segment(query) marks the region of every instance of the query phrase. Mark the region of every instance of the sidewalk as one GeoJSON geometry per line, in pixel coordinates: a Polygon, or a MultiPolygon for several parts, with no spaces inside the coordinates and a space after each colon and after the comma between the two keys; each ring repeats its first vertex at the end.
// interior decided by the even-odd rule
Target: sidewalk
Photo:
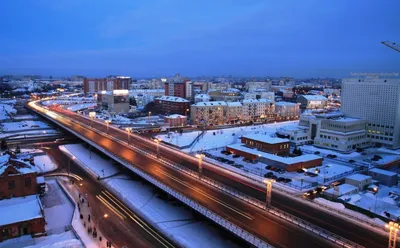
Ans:
{"type": "Polygon", "coordinates": [[[75,210],[74,216],[72,222],[73,227],[80,237],[82,241],[87,248],[107,248],[106,244],[106,240],[103,235],[98,228],[96,221],[93,217],[91,213],[91,209],[85,196],[79,197],[79,190],[75,184],[71,185],[67,179],[59,179],[60,182],[68,192],[75,201],[78,207],[75,210]],[[90,226],[94,230],[95,227],[97,232],[97,236],[95,239],[92,234],[87,231],[90,226]],[[89,213],[91,216],[91,220],[89,223],[88,219],[89,213]],[[83,219],[79,218],[82,213],[83,219]],[[84,200],[84,202],[81,201],[82,197],[84,200]],[[103,239],[100,241],[100,237],[103,239]]]}

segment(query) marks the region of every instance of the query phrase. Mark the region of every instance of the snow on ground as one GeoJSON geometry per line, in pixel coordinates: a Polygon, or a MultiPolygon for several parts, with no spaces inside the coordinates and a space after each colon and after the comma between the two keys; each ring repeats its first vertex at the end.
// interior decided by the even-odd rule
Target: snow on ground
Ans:
{"type": "Polygon", "coordinates": [[[36,169],[38,173],[42,173],[52,171],[56,169],[57,169],[57,165],[51,160],[49,156],[45,155],[34,156],[34,162],[35,166],[34,167],[32,167],[36,169]]]}
{"type": "Polygon", "coordinates": [[[54,233],[61,233],[65,231],[65,227],[70,226],[73,214],[74,207],[68,198],[62,190],[55,180],[47,180],[46,183],[48,189],[45,195],[41,200],[43,205],[46,220],[46,224],[45,228],[47,232],[54,233]]]}
{"type": "MultiPolygon", "coordinates": [[[[247,134],[256,134],[260,133],[267,134],[274,134],[279,127],[286,126],[297,125],[299,121],[289,121],[287,122],[283,122],[267,124],[260,125],[254,126],[247,126],[237,127],[215,130],[206,130],[206,134],[197,142],[190,148],[184,149],[184,151],[189,152],[193,152],[201,150],[213,149],[223,147],[230,144],[240,143],[240,136],[247,134]]],[[[182,146],[189,144],[199,135],[199,131],[190,132],[184,133],[182,135],[178,134],[174,134],[170,139],[167,134],[158,136],[165,142],[175,145],[182,146]]]]}
{"type": "MultiPolygon", "coordinates": [[[[119,197],[137,212],[141,212],[143,216],[157,226],[184,247],[237,247],[231,242],[218,235],[219,230],[214,227],[207,222],[201,221],[194,219],[193,212],[181,206],[172,204],[157,197],[152,186],[145,184],[141,181],[132,180],[129,176],[122,174],[102,180],[102,182],[114,190],[111,191],[119,197]]],[[[81,163],[85,163],[84,168],[92,171],[98,171],[98,164],[102,164],[102,168],[108,171],[116,169],[112,161],[108,161],[102,158],[98,157],[99,160],[94,161],[87,158],[88,150],[80,145],[72,145],[75,149],[70,149],[71,145],[67,145],[60,149],[71,156],[75,156],[81,163]]]]}
{"type": "Polygon", "coordinates": [[[13,103],[14,105],[15,101],[9,104],[4,101],[3,100],[0,104],[0,120],[5,120],[10,118],[8,114],[16,114],[17,112],[17,110],[13,107],[13,103]]]}
{"type": "MultiPolygon", "coordinates": [[[[352,167],[344,165],[339,162],[333,162],[333,163],[324,161],[322,165],[318,167],[314,168],[309,168],[305,170],[318,174],[317,178],[308,176],[303,173],[291,172],[287,172],[280,174],[276,172],[272,171],[276,176],[286,178],[292,179],[292,182],[288,183],[281,183],[285,185],[292,187],[296,189],[307,189],[314,186],[318,184],[323,184],[324,180],[326,182],[339,179],[341,177],[351,174],[354,170],[352,167]],[[315,173],[316,169],[318,169],[320,173],[315,173]]],[[[255,163],[255,164],[243,161],[243,157],[233,158],[233,155],[227,155],[220,153],[225,148],[215,149],[207,150],[208,153],[215,157],[221,157],[233,161],[237,165],[241,165],[243,171],[252,173],[253,174],[262,177],[267,173],[271,171],[266,169],[267,164],[259,162],[255,163]]],[[[219,165],[221,162],[212,159],[213,163],[219,165]]],[[[231,165],[225,164],[229,167],[231,165]]]]}
{"type": "Polygon", "coordinates": [[[17,115],[12,118],[15,120],[22,120],[31,119],[35,119],[39,117],[30,114],[26,114],[24,115],[17,115]]]}
{"type": "Polygon", "coordinates": [[[119,172],[117,167],[112,160],[106,160],[95,153],[91,151],[91,156],[89,150],[85,148],[82,144],[68,144],[70,145],[59,146],[59,149],[66,153],[71,154],[75,157],[76,161],[82,166],[84,166],[91,171],[91,173],[95,175],[95,177],[99,176],[102,178],[111,176],[119,172]],[[91,167],[87,167],[88,164],[91,167]]]}
{"type": "Polygon", "coordinates": [[[33,128],[50,128],[50,126],[44,122],[40,121],[22,121],[20,122],[12,122],[4,123],[2,124],[3,128],[3,131],[7,131],[9,132],[14,131],[29,130],[33,128]]]}
{"type": "Polygon", "coordinates": [[[36,238],[33,238],[29,235],[27,235],[12,239],[0,242],[0,248],[23,248],[21,247],[30,248],[63,248],[67,247],[72,248],[83,248],[82,243],[77,239],[72,231],[68,231],[60,234],[54,234],[49,236],[45,236],[36,238]]]}

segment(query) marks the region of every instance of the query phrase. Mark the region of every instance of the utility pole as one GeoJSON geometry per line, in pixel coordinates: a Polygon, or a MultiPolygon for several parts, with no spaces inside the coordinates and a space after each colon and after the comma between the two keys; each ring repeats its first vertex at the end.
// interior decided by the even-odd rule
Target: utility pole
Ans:
{"type": "Polygon", "coordinates": [[[389,224],[385,225],[386,229],[389,229],[389,239],[388,248],[396,248],[397,234],[399,229],[399,224],[393,222],[389,222],[389,224]]]}
{"type": "Polygon", "coordinates": [[[202,161],[205,156],[204,154],[196,154],[196,156],[198,159],[198,172],[199,178],[201,177],[202,173],[202,161]]]}
{"type": "Polygon", "coordinates": [[[272,186],[273,182],[276,182],[273,180],[265,180],[266,186],[266,203],[265,208],[267,209],[271,207],[271,200],[272,190],[272,186]]]}

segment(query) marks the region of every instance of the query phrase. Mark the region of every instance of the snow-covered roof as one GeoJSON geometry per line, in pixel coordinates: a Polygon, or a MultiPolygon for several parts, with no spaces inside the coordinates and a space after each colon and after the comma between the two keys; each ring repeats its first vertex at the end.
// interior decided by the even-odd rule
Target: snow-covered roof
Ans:
{"type": "Polygon", "coordinates": [[[334,121],[343,122],[349,122],[360,121],[360,119],[356,118],[342,117],[343,118],[334,119],[334,121]]]}
{"type": "Polygon", "coordinates": [[[207,94],[197,94],[196,93],[195,98],[209,98],[211,97],[207,94]]]}
{"type": "Polygon", "coordinates": [[[177,114],[172,114],[166,117],[169,118],[174,119],[177,118],[186,118],[186,116],[177,114]]]}
{"type": "Polygon", "coordinates": [[[341,185],[331,188],[327,189],[329,190],[324,191],[329,194],[335,194],[335,188],[338,189],[339,196],[354,192],[355,191],[359,190],[358,189],[357,187],[349,184],[341,184],[341,185]]]}
{"type": "Polygon", "coordinates": [[[270,137],[269,135],[255,134],[247,134],[242,136],[242,138],[245,138],[255,140],[266,143],[271,144],[273,144],[286,143],[291,141],[288,139],[284,139],[280,138],[270,137]]]}
{"type": "Polygon", "coordinates": [[[293,106],[298,104],[295,103],[287,102],[281,101],[283,102],[276,102],[275,105],[278,106],[293,106]]]}
{"type": "Polygon", "coordinates": [[[10,155],[6,154],[1,156],[0,157],[0,167],[4,164],[8,162],[10,157],[10,155]]]}
{"type": "Polygon", "coordinates": [[[385,170],[376,168],[368,170],[371,172],[372,172],[385,175],[389,176],[393,176],[397,174],[397,173],[390,171],[385,170]]]}
{"type": "Polygon", "coordinates": [[[242,106],[242,103],[238,102],[227,102],[227,106],[232,106],[230,107],[238,106],[236,107],[242,106]]]}
{"type": "Polygon", "coordinates": [[[37,177],[37,181],[36,179],[37,184],[44,184],[45,182],[45,178],[43,177],[37,177]]]}
{"type": "Polygon", "coordinates": [[[272,154],[260,151],[247,147],[244,145],[239,143],[239,144],[228,145],[227,147],[230,148],[238,150],[254,155],[269,159],[275,161],[288,165],[298,163],[312,161],[318,159],[322,159],[321,157],[313,154],[309,154],[303,155],[296,157],[282,157],[272,154]]]}
{"type": "Polygon", "coordinates": [[[0,226],[8,225],[14,223],[30,220],[43,217],[41,212],[42,208],[40,201],[36,195],[32,195],[24,197],[16,197],[9,199],[4,199],[0,201],[0,226]]]}
{"type": "Polygon", "coordinates": [[[191,105],[194,106],[227,106],[227,103],[223,101],[212,101],[208,102],[199,102],[195,104],[191,105]]]}
{"type": "Polygon", "coordinates": [[[369,176],[361,174],[353,174],[353,175],[346,177],[346,179],[350,179],[358,181],[361,181],[371,179],[371,176],[369,176]]]}
{"type": "Polygon", "coordinates": [[[183,98],[172,96],[163,96],[156,99],[163,101],[178,102],[189,102],[189,101],[183,98]]]}
{"type": "Polygon", "coordinates": [[[316,101],[314,100],[321,101],[325,101],[329,100],[325,97],[321,95],[301,95],[308,100],[311,100],[316,101]]]}
{"type": "Polygon", "coordinates": [[[242,101],[244,102],[242,103],[259,103],[272,102],[271,100],[267,99],[247,99],[242,101]]]}

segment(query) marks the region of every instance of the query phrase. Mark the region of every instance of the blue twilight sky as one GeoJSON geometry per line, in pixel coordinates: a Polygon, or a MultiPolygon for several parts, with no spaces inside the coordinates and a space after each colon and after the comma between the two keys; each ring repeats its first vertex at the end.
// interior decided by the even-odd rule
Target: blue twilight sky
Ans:
{"type": "Polygon", "coordinates": [[[103,76],[111,74],[127,75],[137,77],[168,76],[179,72],[185,76],[220,75],[249,76],[291,76],[295,77],[326,76],[343,77],[352,72],[400,72],[400,54],[380,44],[384,40],[392,40],[400,43],[400,0],[270,0],[65,0],[2,0],[0,4],[0,74],[38,74],[67,76],[72,75],[103,76]]]}

